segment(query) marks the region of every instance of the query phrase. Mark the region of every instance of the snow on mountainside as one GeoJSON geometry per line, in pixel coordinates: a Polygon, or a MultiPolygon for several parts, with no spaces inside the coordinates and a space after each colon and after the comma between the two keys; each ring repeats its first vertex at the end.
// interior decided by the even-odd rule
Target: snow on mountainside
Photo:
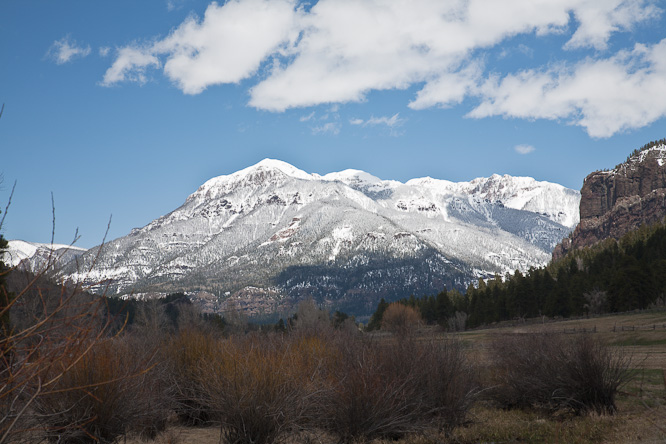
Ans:
{"type": "Polygon", "coordinates": [[[35,243],[18,240],[9,240],[7,249],[2,256],[3,262],[10,267],[19,267],[32,271],[40,271],[50,262],[52,263],[63,264],[68,262],[84,253],[86,249],[68,245],[35,243]]]}
{"type": "MultiPolygon", "coordinates": [[[[312,297],[324,304],[359,314],[372,311],[380,297],[393,298],[439,291],[444,286],[460,288],[481,277],[547,263],[553,246],[577,223],[579,193],[561,186],[524,177],[497,176],[458,183],[426,178],[402,182],[382,180],[360,170],[347,170],[322,176],[307,173],[281,161],[267,159],[233,174],[212,178],[187,198],[180,208],[103,246],[92,273],[79,274],[73,265],[66,266],[62,276],[92,284],[110,279],[112,293],[198,291],[205,296],[207,308],[218,311],[228,298],[253,314],[288,309],[301,298],[312,297]]],[[[91,249],[80,258],[86,270],[96,256],[98,248],[91,249]]]]}

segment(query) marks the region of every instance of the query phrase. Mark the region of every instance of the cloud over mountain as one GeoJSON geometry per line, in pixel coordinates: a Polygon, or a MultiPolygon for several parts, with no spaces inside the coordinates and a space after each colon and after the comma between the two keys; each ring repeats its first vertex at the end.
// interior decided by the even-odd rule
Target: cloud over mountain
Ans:
{"type": "Polygon", "coordinates": [[[254,77],[254,84],[249,91],[249,106],[277,112],[292,108],[365,101],[370,91],[416,88],[415,98],[408,105],[413,109],[454,106],[469,98],[478,102],[467,117],[480,118],[497,115],[516,118],[561,120],[584,128],[593,137],[608,137],[619,131],[645,126],[666,114],[666,104],[655,103],[656,91],[663,91],[666,74],[663,55],[666,39],[654,45],[639,45],[610,52],[609,40],[616,33],[629,32],[663,12],[650,0],[537,0],[477,0],[445,2],[434,0],[379,2],[367,0],[321,0],[311,6],[291,0],[233,0],[221,5],[212,2],[201,19],[191,16],[164,38],[142,45],[143,58],[128,59],[122,48],[103,80],[106,85],[126,81],[146,81],[143,72],[147,67],[163,67],[164,74],[185,94],[197,94],[214,85],[233,83],[254,77]],[[555,35],[569,35],[555,61],[546,66],[503,73],[488,65],[487,51],[516,36],[543,39],[555,35]],[[619,86],[612,91],[603,86],[608,84],[619,86]]]}

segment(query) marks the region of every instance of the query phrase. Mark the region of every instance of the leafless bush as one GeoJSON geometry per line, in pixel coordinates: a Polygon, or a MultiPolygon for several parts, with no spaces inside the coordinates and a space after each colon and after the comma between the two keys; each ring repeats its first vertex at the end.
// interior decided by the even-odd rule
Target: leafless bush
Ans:
{"type": "Polygon", "coordinates": [[[198,377],[201,365],[206,362],[211,362],[217,354],[218,338],[209,331],[192,328],[185,328],[180,330],[164,344],[162,352],[165,360],[167,376],[171,390],[171,395],[175,404],[174,409],[182,423],[186,425],[204,425],[212,420],[212,409],[204,402],[205,396],[204,389],[200,383],[198,377]]]}
{"type": "Polygon", "coordinates": [[[396,439],[411,433],[421,432],[436,423],[445,428],[461,423],[475,397],[476,390],[472,373],[458,342],[444,342],[401,340],[386,344],[364,338],[350,339],[346,338],[338,343],[340,357],[332,375],[333,387],[323,405],[322,426],[345,442],[378,438],[396,439]]]}
{"type": "Polygon", "coordinates": [[[397,302],[396,302],[389,305],[383,315],[381,325],[382,330],[389,331],[404,336],[411,334],[421,323],[421,315],[416,309],[397,302]]]}
{"type": "Polygon", "coordinates": [[[299,426],[306,423],[314,410],[312,404],[319,386],[317,376],[319,365],[316,353],[317,343],[303,344],[293,343],[280,335],[270,336],[256,336],[232,337],[219,342],[212,360],[201,363],[198,379],[204,390],[206,402],[219,417],[223,441],[229,443],[265,444],[281,442],[299,426]],[[315,351],[315,356],[310,355],[313,359],[307,358],[308,353],[315,351]]]}
{"type": "MultiPolygon", "coordinates": [[[[78,363],[104,335],[109,325],[104,313],[105,306],[102,299],[86,297],[78,286],[63,286],[48,292],[34,286],[41,276],[37,275],[30,278],[26,284],[11,297],[6,298],[8,303],[0,308],[0,317],[12,311],[23,312],[22,316],[10,330],[4,330],[0,336],[0,348],[2,352],[0,366],[0,443],[9,442],[24,438],[29,430],[33,430],[36,426],[43,427],[50,418],[44,416],[37,418],[32,413],[36,403],[60,390],[58,386],[62,377],[78,363]]],[[[5,292],[5,288],[1,286],[0,291],[5,292]]]]}
{"type": "Polygon", "coordinates": [[[603,313],[606,309],[608,297],[606,291],[602,291],[598,289],[595,289],[590,292],[583,295],[587,303],[585,305],[589,313],[594,314],[598,314],[603,313]]]}
{"type": "Polygon", "coordinates": [[[455,332],[464,331],[465,329],[468,316],[467,314],[463,312],[457,311],[454,316],[450,317],[447,321],[449,330],[455,332]]]}
{"type": "Polygon", "coordinates": [[[331,323],[329,319],[329,313],[325,310],[318,307],[312,298],[303,300],[299,304],[296,313],[294,317],[295,321],[295,329],[305,334],[315,335],[319,335],[331,330],[331,323]]]}
{"type": "Polygon", "coordinates": [[[492,348],[496,373],[496,386],[493,392],[493,397],[502,407],[534,407],[553,412],[562,409],[569,409],[577,414],[592,411],[599,413],[612,413],[616,411],[615,397],[620,387],[628,381],[630,359],[618,352],[612,350],[590,335],[570,336],[551,334],[531,334],[523,335],[505,336],[497,340],[492,348]]]}
{"type": "Polygon", "coordinates": [[[426,410],[433,418],[441,429],[450,429],[465,422],[469,410],[477,399],[479,392],[479,385],[474,366],[467,357],[462,343],[456,338],[449,337],[437,340],[423,341],[414,345],[416,355],[413,360],[416,371],[414,376],[421,398],[426,406],[426,410]]]}
{"type": "Polygon", "coordinates": [[[157,432],[164,429],[168,412],[164,385],[160,385],[160,379],[155,373],[156,365],[152,362],[155,357],[129,338],[113,338],[95,343],[88,353],[71,366],[62,376],[47,395],[39,397],[34,404],[34,408],[50,442],[63,443],[113,443],[131,430],[152,438],[157,432]]]}

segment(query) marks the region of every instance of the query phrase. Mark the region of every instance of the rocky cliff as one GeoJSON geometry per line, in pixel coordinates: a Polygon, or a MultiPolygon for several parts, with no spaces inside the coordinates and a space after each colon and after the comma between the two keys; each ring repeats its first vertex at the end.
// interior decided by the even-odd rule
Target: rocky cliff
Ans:
{"type": "Polygon", "coordinates": [[[636,151],[623,163],[608,171],[596,171],[587,176],[581,190],[580,213],[580,221],[573,233],[562,241],[553,251],[553,259],[558,259],[571,250],[591,245],[606,238],[618,238],[642,225],[655,223],[663,220],[666,215],[666,138],[657,142],[653,142],[636,151]]]}

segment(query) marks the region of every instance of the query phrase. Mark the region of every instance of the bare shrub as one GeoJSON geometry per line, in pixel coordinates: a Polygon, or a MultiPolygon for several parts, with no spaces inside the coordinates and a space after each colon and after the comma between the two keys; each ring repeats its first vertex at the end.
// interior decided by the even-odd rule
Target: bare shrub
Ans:
{"type": "MultiPolygon", "coordinates": [[[[94,345],[104,336],[109,324],[104,314],[105,308],[103,300],[85,295],[78,286],[64,286],[44,291],[35,285],[42,276],[38,274],[27,277],[27,282],[15,291],[13,298],[6,297],[7,304],[0,308],[0,315],[13,314],[14,325],[0,334],[0,348],[2,352],[0,366],[0,443],[22,439],[37,427],[47,429],[51,418],[47,415],[37,418],[33,413],[36,404],[45,398],[63,390],[57,387],[62,377],[86,355],[94,345]]],[[[6,287],[0,287],[1,292],[7,292],[6,287]]]]}
{"type": "Polygon", "coordinates": [[[475,397],[476,391],[472,373],[459,342],[445,342],[404,340],[388,343],[381,343],[365,338],[351,338],[338,337],[339,359],[333,369],[331,390],[322,407],[321,422],[322,427],[340,438],[341,443],[378,438],[398,439],[408,434],[420,432],[437,424],[442,428],[448,428],[462,422],[475,397]]]}
{"type": "Polygon", "coordinates": [[[455,332],[464,331],[466,327],[466,324],[468,316],[465,312],[456,311],[454,316],[448,318],[447,322],[449,330],[455,332]]]}
{"type": "Polygon", "coordinates": [[[497,340],[492,347],[495,366],[495,381],[497,385],[493,392],[493,397],[502,407],[534,407],[553,412],[562,409],[569,409],[578,414],[590,411],[613,414],[616,410],[615,397],[620,387],[628,381],[630,359],[612,350],[590,335],[568,336],[552,334],[507,335],[497,340]]]}
{"type": "Polygon", "coordinates": [[[602,291],[598,289],[595,289],[590,292],[583,295],[586,301],[585,308],[587,308],[588,312],[592,314],[598,314],[602,313],[606,310],[608,297],[606,291],[602,291]]]}
{"type": "Polygon", "coordinates": [[[187,425],[204,425],[212,420],[212,409],[204,402],[205,396],[204,389],[198,381],[200,367],[203,363],[212,361],[217,354],[218,340],[211,332],[199,329],[185,328],[180,330],[165,343],[162,351],[166,364],[167,379],[171,388],[171,396],[175,403],[174,408],[181,422],[187,425]]]}
{"type": "Polygon", "coordinates": [[[62,443],[113,443],[132,430],[153,437],[164,428],[168,412],[163,402],[164,396],[159,395],[158,379],[151,371],[154,367],[151,363],[153,356],[129,340],[115,338],[95,343],[88,353],[76,362],[66,371],[47,395],[39,397],[33,406],[45,429],[48,441],[62,443]]]}
{"type": "Polygon", "coordinates": [[[469,410],[477,399],[479,392],[479,386],[476,369],[467,357],[463,345],[457,338],[451,337],[438,340],[423,341],[413,345],[416,355],[413,360],[416,371],[413,377],[418,385],[419,394],[425,405],[425,409],[434,419],[441,429],[449,430],[465,422],[469,410]]]}
{"type": "Polygon", "coordinates": [[[397,302],[396,302],[389,305],[383,315],[381,326],[382,330],[384,330],[401,335],[408,335],[418,328],[421,323],[421,315],[416,309],[397,302]]]}
{"type": "Polygon", "coordinates": [[[308,334],[321,334],[331,329],[331,322],[327,311],[318,307],[311,297],[300,302],[294,317],[295,321],[295,329],[308,334]]]}
{"type": "Polygon", "coordinates": [[[210,361],[201,363],[198,380],[204,389],[206,402],[217,415],[221,423],[221,431],[224,442],[231,443],[265,444],[281,442],[300,425],[306,423],[314,410],[311,403],[315,398],[318,385],[316,376],[319,366],[317,357],[319,345],[315,342],[296,344],[296,346],[280,335],[270,336],[256,336],[234,337],[219,341],[215,354],[210,361]]]}

